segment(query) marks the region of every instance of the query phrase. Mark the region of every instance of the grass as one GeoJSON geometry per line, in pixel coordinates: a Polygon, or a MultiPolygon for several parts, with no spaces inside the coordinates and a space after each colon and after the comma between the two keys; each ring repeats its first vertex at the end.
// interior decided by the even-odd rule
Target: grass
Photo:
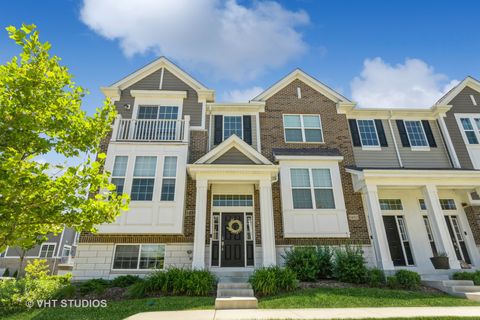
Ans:
{"type": "MultiPolygon", "coordinates": [[[[359,307],[407,307],[450,306],[480,306],[479,303],[442,294],[436,294],[372,288],[319,288],[300,290],[271,297],[259,298],[259,308],[269,308],[273,309],[284,308],[336,308],[359,307]]],[[[140,312],[157,311],[191,310],[198,309],[213,309],[215,297],[174,297],[170,297],[135,299],[137,300],[109,301],[106,308],[58,308],[36,309],[7,316],[1,318],[5,320],[88,320],[93,319],[100,320],[105,319],[112,320],[121,319],[140,312]]],[[[417,318],[423,320],[443,320],[474,319],[472,318],[439,317],[435,318],[417,318]]]]}
{"type": "Polygon", "coordinates": [[[480,306],[480,303],[471,301],[442,294],[435,294],[419,292],[415,292],[374,288],[318,288],[314,289],[307,289],[286,293],[271,297],[259,298],[259,308],[266,309],[293,308],[335,308],[358,307],[417,307],[440,306],[480,306]]]}
{"type": "Polygon", "coordinates": [[[194,310],[195,309],[213,309],[215,297],[170,297],[152,298],[118,301],[109,301],[106,308],[58,308],[36,309],[7,316],[2,317],[0,312],[0,319],[5,320],[88,320],[94,319],[99,320],[106,319],[110,320],[123,319],[127,317],[140,312],[159,311],[194,310]]]}

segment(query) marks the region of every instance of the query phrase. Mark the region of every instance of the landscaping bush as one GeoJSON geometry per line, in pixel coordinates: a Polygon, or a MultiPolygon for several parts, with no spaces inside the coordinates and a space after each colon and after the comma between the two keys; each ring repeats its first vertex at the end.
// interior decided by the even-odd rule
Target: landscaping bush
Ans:
{"type": "Polygon", "coordinates": [[[387,284],[390,288],[394,289],[417,290],[419,287],[421,282],[421,278],[419,274],[413,271],[405,270],[398,270],[395,275],[388,278],[387,280],[387,284]]]}
{"type": "Polygon", "coordinates": [[[141,281],[141,279],[139,276],[129,275],[123,275],[117,277],[112,280],[111,280],[110,284],[112,287],[116,287],[125,288],[130,286],[137,282],[141,281]]]}
{"type": "Polygon", "coordinates": [[[62,288],[58,290],[55,297],[57,298],[55,299],[71,299],[75,297],[77,293],[76,287],[75,286],[71,284],[67,284],[62,288]]]}
{"type": "Polygon", "coordinates": [[[475,285],[480,285],[480,271],[477,271],[473,272],[457,272],[453,274],[453,279],[456,280],[469,280],[473,281],[475,285]]]}
{"type": "Polygon", "coordinates": [[[10,272],[8,268],[6,268],[2,276],[5,277],[9,277],[10,276],[10,272]]]}
{"type": "Polygon", "coordinates": [[[103,293],[108,286],[109,286],[110,282],[107,280],[99,278],[100,279],[93,279],[82,282],[79,286],[79,290],[81,295],[85,295],[90,293],[94,293],[99,294],[103,293]]]}
{"type": "Polygon", "coordinates": [[[192,270],[176,268],[172,268],[165,271],[158,271],[145,278],[144,281],[137,282],[127,289],[127,295],[132,298],[139,298],[147,295],[157,293],[178,295],[203,296],[210,294],[214,290],[215,278],[209,271],[203,270],[192,270]]]}
{"type": "Polygon", "coordinates": [[[332,251],[327,247],[318,248],[312,247],[295,247],[292,249],[287,251],[284,256],[286,268],[287,267],[296,273],[297,277],[300,281],[314,281],[318,279],[324,279],[330,277],[332,273],[332,251]]]}
{"type": "Polygon", "coordinates": [[[34,259],[36,260],[28,261],[26,266],[25,267],[25,276],[34,279],[44,279],[48,277],[50,272],[48,264],[46,260],[40,259],[34,259]]]}
{"type": "Polygon", "coordinates": [[[339,280],[343,282],[354,283],[366,283],[368,270],[364,263],[363,252],[360,247],[355,247],[347,246],[344,248],[335,250],[334,255],[334,276],[339,280]]]}
{"type": "Polygon", "coordinates": [[[373,269],[368,270],[368,284],[372,287],[379,287],[385,284],[385,276],[383,270],[377,268],[373,268],[373,269]]]}
{"type": "Polygon", "coordinates": [[[276,294],[282,291],[290,291],[296,289],[298,285],[298,281],[296,275],[296,273],[288,268],[273,267],[264,268],[256,269],[252,275],[249,280],[256,294],[264,296],[276,294]]]}

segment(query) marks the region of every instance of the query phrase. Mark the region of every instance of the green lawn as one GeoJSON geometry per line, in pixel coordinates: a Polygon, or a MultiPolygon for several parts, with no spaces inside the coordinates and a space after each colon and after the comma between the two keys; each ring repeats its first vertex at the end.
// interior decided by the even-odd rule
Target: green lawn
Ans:
{"type": "MultiPolygon", "coordinates": [[[[259,308],[326,308],[359,307],[394,307],[435,306],[480,306],[480,304],[470,301],[441,294],[430,294],[419,292],[412,292],[371,288],[320,288],[301,290],[272,297],[259,298],[259,308]]],[[[0,318],[7,320],[65,320],[88,320],[93,319],[100,320],[105,319],[112,320],[121,319],[139,312],[156,311],[203,309],[213,309],[215,297],[161,297],[132,300],[116,301],[108,302],[107,308],[63,308],[37,309],[0,318]]],[[[433,319],[437,320],[464,319],[473,319],[471,318],[446,318],[418,318],[424,320],[433,319]]]]}
{"type": "Polygon", "coordinates": [[[471,301],[442,294],[431,294],[420,292],[413,292],[397,290],[388,290],[376,288],[319,288],[317,289],[307,289],[279,295],[272,297],[267,297],[259,299],[259,308],[269,309],[286,308],[332,308],[355,307],[404,307],[437,306],[480,306],[480,303],[471,301]]]}

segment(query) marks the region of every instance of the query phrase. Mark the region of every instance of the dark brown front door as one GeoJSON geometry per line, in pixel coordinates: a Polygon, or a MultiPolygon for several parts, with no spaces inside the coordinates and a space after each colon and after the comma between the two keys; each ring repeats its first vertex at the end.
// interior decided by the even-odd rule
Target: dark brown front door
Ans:
{"type": "Polygon", "coordinates": [[[221,257],[221,267],[245,267],[245,257],[244,224],[244,213],[222,213],[222,234],[221,257]],[[240,228],[241,232],[235,232],[240,228]],[[230,228],[234,230],[229,230],[230,228]]]}
{"type": "Polygon", "coordinates": [[[400,236],[398,232],[397,224],[396,223],[395,216],[383,216],[386,234],[391,256],[392,261],[395,266],[406,266],[406,261],[403,252],[400,236]]]}

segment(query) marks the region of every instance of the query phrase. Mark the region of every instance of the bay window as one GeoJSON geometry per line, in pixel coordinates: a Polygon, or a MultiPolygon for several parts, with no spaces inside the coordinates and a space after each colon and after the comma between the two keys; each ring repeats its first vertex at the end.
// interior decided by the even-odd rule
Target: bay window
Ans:
{"type": "Polygon", "coordinates": [[[293,204],[293,209],[335,209],[335,204],[330,169],[318,169],[296,168],[290,169],[293,204]]]}
{"type": "Polygon", "coordinates": [[[155,178],[157,157],[153,156],[137,156],[135,162],[132,184],[131,193],[131,200],[136,201],[151,201],[153,198],[153,194],[155,178]]]}

